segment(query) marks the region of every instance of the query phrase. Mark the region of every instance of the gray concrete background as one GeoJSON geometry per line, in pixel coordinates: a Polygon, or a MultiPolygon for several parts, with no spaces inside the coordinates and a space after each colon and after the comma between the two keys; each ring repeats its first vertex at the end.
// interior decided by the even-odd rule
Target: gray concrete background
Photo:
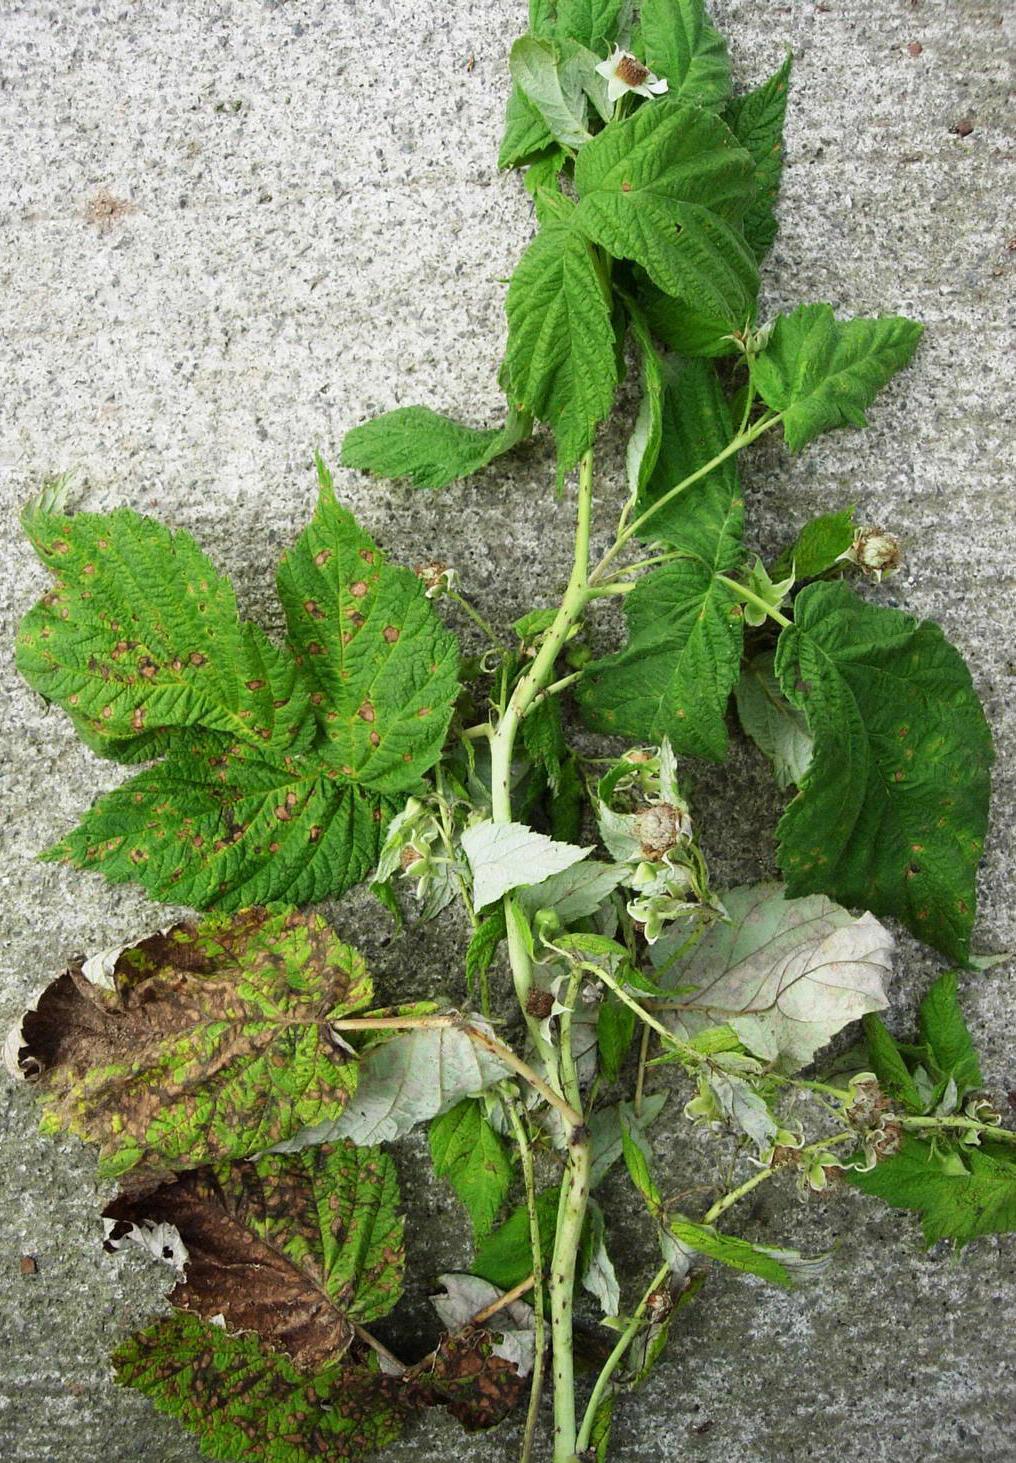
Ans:
{"type": "MultiPolygon", "coordinates": [[[[295,0],[0,0],[0,459],[7,553],[2,644],[5,742],[2,1022],[76,952],[110,945],[167,919],[137,892],[32,861],[119,772],[80,749],[66,723],[20,686],[10,662],[13,627],[45,582],[17,531],[14,512],[47,472],[76,470],[81,504],[100,509],[127,502],[193,531],[237,583],[245,610],[279,631],[270,572],[313,503],[312,449],[334,458],[343,431],[372,412],[419,399],[481,424],[496,417],[504,280],[533,226],[523,188],[495,172],[509,41],[525,26],[522,3],[295,0]]],[[[830,0],[830,4],[716,3],[744,86],[796,51],[781,235],[765,275],[769,307],[825,298],[846,314],[901,310],[928,322],[917,362],[877,403],[868,432],[827,436],[792,463],[775,443],[758,448],[746,473],[752,533],[769,548],[812,512],[849,503],[905,537],[909,561],[887,598],[940,621],[969,658],[999,741],[995,818],[982,878],[981,948],[1016,949],[1009,871],[1013,848],[1013,670],[1009,621],[1016,536],[1007,508],[1011,443],[1012,139],[1004,129],[1012,44],[999,0],[830,0]]],[[[618,1457],[715,1463],[1012,1459],[1012,1241],[980,1241],[959,1259],[921,1249],[915,1224],[851,1193],[805,1205],[773,1189],[750,1215],[751,1232],[814,1247],[836,1243],[837,1263],[818,1287],[788,1297],[732,1276],[714,1277],[650,1385],[619,1411],[618,1457]]],[[[0,1216],[0,1455],[75,1463],[194,1460],[193,1443],[107,1379],[110,1344],[155,1304],[165,1282],[158,1269],[101,1253],[92,1158],[80,1145],[40,1140],[29,1096],[4,1084],[0,1216]],[[20,1275],[23,1254],[37,1257],[37,1275],[20,1275]]],[[[388,490],[340,472],[338,487],[386,546],[411,562],[437,554],[458,564],[466,590],[498,622],[549,597],[567,572],[571,516],[551,504],[546,450],[540,446],[443,497],[388,490]]],[[[776,803],[754,754],[741,747],[725,769],[697,769],[696,804],[719,884],[769,874],[776,803]]],[[[424,992],[460,952],[462,931],[449,921],[413,947],[390,943],[375,911],[356,895],[331,911],[342,933],[363,943],[388,991],[424,992]]],[[[420,1142],[407,1143],[399,1164],[419,1216],[410,1232],[417,1271],[406,1325],[421,1327],[430,1275],[466,1259],[447,1196],[427,1184],[420,1142]]],[[[1016,1086],[1006,1035],[1016,1014],[1011,974],[1005,967],[969,981],[971,1018],[996,1092],[1016,1086]]],[[[390,1456],[498,1460],[514,1457],[516,1427],[470,1441],[437,1416],[410,1433],[390,1456]]],[[[892,1021],[904,1029],[936,961],[902,939],[892,1021]]],[[[676,1096],[656,1135],[676,1189],[695,1171],[676,1096]]],[[[603,442],[602,539],[619,502],[623,422],[603,442]]],[[[647,1234],[628,1216],[618,1248],[634,1287],[647,1234]]]]}

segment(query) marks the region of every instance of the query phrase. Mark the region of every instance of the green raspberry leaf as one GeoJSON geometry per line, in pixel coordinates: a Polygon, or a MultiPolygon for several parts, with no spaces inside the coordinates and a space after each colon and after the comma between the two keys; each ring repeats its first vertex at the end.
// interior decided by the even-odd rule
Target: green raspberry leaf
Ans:
{"type": "Polygon", "coordinates": [[[579,153],[574,180],[581,198],[575,218],[581,229],[616,258],[637,262],[661,290],[685,302],[696,318],[699,332],[717,344],[734,330],[743,329],[753,315],[758,285],[757,264],[736,228],[752,196],[754,164],[719,117],[694,107],[664,100],[642,108],[625,121],[611,124],[579,153]]]}
{"type": "Polygon", "coordinates": [[[714,107],[723,103],[730,94],[730,71],[726,42],[720,33],[709,23],[703,0],[643,0],[640,10],[646,61],[651,70],[668,79],[672,96],[707,107],[714,107]]]}
{"type": "Polygon", "coordinates": [[[772,408],[783,413],[784,438],[792,451],[797,451],[823,432],[842,426],[866,427],[865,410],[887,382],[911,360],[924,328],[919,323],[895,316],[837,321],[829,304],[802,305],[791,314],[778,317],[765,348],[753,364],[753,380],[761,397],[772,408]]]}
{"type": "Polygon", "coordinates": [[[947,972],[937,979],[921,1002],[919,1013],[920,1040],[928,1046],[942,1074],[954,1080],[961,1098],[966,1092],[982,1087],[983,1080],[977,1055],[958,1001],[958,980],[956,972],[947,972]]]}
{"type": "Polygon", "coordinates": [[[510,94],[506,110],[505,126],[498,156],[498,167],[503,170],[524,166],[538,160],[547,150],[555,147],[555,141],[540,113],[518,86],[514,85],[510,94]]]}
{"type": "Polygon", "coordinates": [[[562,40],[572,40],[602,55],[612,46],[617,36],[619,20],[626,0],[558,0],[554,34],[562,40]]]}
{"type": "Polygon", "coordinates": [[[346,509],[337,503],[327,471],[321,465],[321,494],[312,520],[280,564],[277,580],[295,660],[314,689],[312,697],[325,739],[320,755],[343,775],[387,795],[410,790],[440,756],[458,691],[459,650],[455,636],[442,625],[416,574],[391,564],[346,509]]]}
{"type": "Polygon", "coordinates": [[[744,664],[735,692],[738,715],[744,730],[771,761],[776,782],[781,789],[800,784],[804,779],[813,754],[813,744],[804,715],[793,707],[783,696],[773,670],[774,657],[772,652],[764,652],[744,664]]]}
{"type": "Polygon", "coordinates": [[[995,1143],[944,1152],[912,1136],[905,1137],[900,1151],[868,1172],[848,1171],[845,1176],[853,1186],[898,1208],[919,1211],[925,1240],[928,1245],[945,1238],[956,1240],[961,1247],[978,1236],[1016,1231],[1016,1167],[1010,1151],[995,1143]]]}
{"type": "Polygon", "coordinates": [[[926,1105],[894,1038],[878,1016],[871,1014],[864,1016],[863,1024],[868,1061],[881,1087],[897,1101],[901,1101],[911,1113],[918,1114],[925,1112],[926,1105]]]}
{"type": "Polygon", "coordinates": [[[731,100],[723,113],[724,119],[739,142],[751,154],[756,166],[756,194],[745,215],[742,228],[749,245],[760,262],[769,251],[777,233],[775,206],[781,181],[783,162],[783,135],[792,57],[788,54],[784,64],[759,87],[731,100]]]}
{"type": "MultiPolygon", "coordinates": [[[[587,722],[594,730],[657,742],[668,737],[677,753],[722,761],[728,744],[725,714],[730,693],[738,678],[744,623],[736,598],[717,576],[730,574],[741,564],[743,509],[735,463],[730,458],[697,483],[650,514],[641,536],[661,540],[686,555],[647,574],[624,600],[629,642],[621,652],[590,664],[576,691],[587,722]]],[[[655,508],[668,489],[712,459],[734,436],[727,404],[710,365],[693,361],[665,394],[661,452],[646,493],[636,507],[637,516],[655,508]]]]}
{"type": "Polygon", "coordinates": [[[512,1167],[505,1143],[486,1120],[481,1102],[476,1099],[466,1099],[432,1122],[429,1129],[429,1143],[435,1174],[447,1178],[470,1215],[476,1239],[480,1240],[490,1231],[505,1201],[512,1182],[512,1167]]]}
{"type": "Polygon", "coordinates": [[[271,644],[257,626],[240,620],[234,592],[187,533],[172,531],[126,508],[107,515],[55,513],[36,501],[25,509],[23,525],[41,560],[57,575],[55,585],[22,620],[17,645],[17,668],[35,690],[70,713],[91,744],[112,742],[108,754],[119,755],[116,744],[148,738],[164,728],[200,727],[224,734],[272,759],[302,750],[314,735],[309,696],[290,655],[271,644]]]}
{"type": "Polygon", "coordinates": [[[212,1458],[261,1460],[265,1463],[320,1463],[321,1458],[350,1463],[390,1444],[401,1430],[398,1382],[364,1365],[331,1365],[310,1376],[299,1371],[285,1354],[268,1349],[257,1335],[235,1336],[187,1312],[180,1311],[129,1338],[113,1355],[117,1381],[148,1396],[158,1410],[172,1415],[198,1437],[202,1450],[212,1458]]]}
{"type": "Polygon", "coordinates": [[[569,75],[565,68],[559,65],[560,54],[555,44],[527,35],[516,40],[511,49],[509,65],[513,81],[532,108],[539,114],[554,142],[565,148],[579,148],[592,137],[586,126],[587,102],[586,95],[574,74],[569,75]]]}
{"type": "Polygon", "coordinates": [[[845,905],[896,916],[919,937],[953,959],[966,960],[976,901],[975,877],[986,829],[992,747],[990,733],[966,665],[937,625],[861,601],[843,583],[819,583],[806,588],[795,601],[795,623],[782,632],[774,667],[788,701],[804,713],[816,748],[800,792],[781,820],[779,859],[791,895],[825,892],[845,905]]]}
{"type": "Polygon", "coordinates": [[[516,446],[531,433],[532,419],[513,410],[503,428],[474,429],[420,405],[392,410],[345,433],[341,451],[341,465],[393,480],[407,479],[417,488],[440,489],[459,479],[470,477],[516,446]]]}
{"type": "MultiPolygon", "coordinates": [[[[472,1267],[474,1274],[507,1291],[532,1274],[533,1262],[529,1211],[524,1205],[516,1210],[478,1245],[472,1267]]],[[[544,1190],[536,1196],[536,1209],[540,1238],[541,1254],[546,1264],[553,1251],[561,1188],[555,1186],[544,1190]]]]}
{"type": "Polygon", "coordinates": [[[855,509],[850,508],[817,516],[804,525],[793,544],[783,550],[769,572],[776,580],[793,572],[798,582],[818,577],[834,567],[845,552],[851,548],[858,531],[854,518],[855,509]]]}
{"type": "Polygon", "coordinates": [[[158,1175],[259,1152],[326,1114],[340,1113],[357,1085],[357,1062],[330,1038],[327,1023],[366,1006],[373,989],[360,954],[339,941],[321,917],[251,908],[238,917],[208,916],[71,968],[56,980],[24,1017],[17,1039],[17,1063],[24,1075],[36,1075],[47,1131],[65,1129],[99,1145],[99,1172],[106,1179],[142,1166],[158,1175]]]}
{"type": "Polygon", "coordinates": [[[603,1077],[609,1084],[617,1081],[620,1071],[634,1038],[637,1019],[633,1009],[609,993],[599,1007],[597,1018],[597,1043],[603,1077]]]}
{"type": "MultiPolygon", "coordinates": [[[[767,1281],[788,1288],[793,1287],[794,1281],[790,1268],[767,1247],[759,1246],[741,1238],[719,1232],[712,1226],[694,1222],[681,1215],[668,1215],[663,1222],[665,1233],[676,1241],[681,1261],[688,1261],[696,1255],[703,1255],[744,1273],[754,1274],[767,1281]]],[[[793,1252],[789,1252],[792,1258],[798,1258],[793,1252]]]]}
{"type": "Polygon", "coordinates": [[[229,910],[273,902],[313,903],[338,894],[367,878],[377,862],[384,826],[397,804],[358,786],[315,757],[286,759],[281,765],[267,761],[254,750],[221,737],[189,735],[173,743],[168,757],[97,800],[78,826],[41,857],[102,873],[110,883],[138,881],[154,899],[196,907],[229,910]]]}
{"type": "Polygon", "coordinates": [[[509,328],[506,360],[511,396],[518,409],[529,412],[551,427],[556,438],[560,472],[569,471],[592,444],[597,427],[610,413],[619,376],[609,292],[589,243],[578,230],[571,215],[546,222],[526,250],[511,280],[506,303],[509,328]]]}
{"type": "Polygon", "coordinates": [[[380,1150],[342,1144],[285,1156],[266,1154],[252,1161],[197,1169],[142,1195],[132,1194],[113,1200],[102,1216],[113,1225],[107,1248],[117,1248],[163,1224],[175,1227],[187,1252],[186,1270],[170,1297],[171,1304],[211,1320],[220,1315],[230,1333],[254,1332],[303,1371],[314,1371],[341,1357],[355,1339],[354,1323],[368,1323],[390,1313],[401,1295],[405,1256],[397,1177],[392,1159],[380,1150]]]}

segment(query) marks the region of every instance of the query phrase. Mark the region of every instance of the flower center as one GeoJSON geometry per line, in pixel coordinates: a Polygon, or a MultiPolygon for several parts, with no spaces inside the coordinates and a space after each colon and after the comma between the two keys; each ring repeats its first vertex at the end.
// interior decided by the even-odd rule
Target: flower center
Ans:
{"type": "Polygon", "coordinates": [[[649,70],[638,61],[635,57],[625,53],[619,58],[615,70],[616,76],[628,86],[635,87],[641,85],[650,74],[649,70]]]}

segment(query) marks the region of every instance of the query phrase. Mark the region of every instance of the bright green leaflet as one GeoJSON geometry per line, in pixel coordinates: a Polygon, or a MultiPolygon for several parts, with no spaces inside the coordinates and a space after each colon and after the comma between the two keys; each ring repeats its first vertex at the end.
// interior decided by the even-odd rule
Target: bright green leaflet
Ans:
{"type": "Polygon", "coordinates": [[[387,795],[411,789],[440,756],[458,690],[458,645],[454,635],[441,624],[419,578],[409,570],[388,564],[383,554],[336,499],[326,470],[321,468],[321,491],[313,519],[280,563],[277,580],[294,657],[314,691],[311,697],[325,738],[320,755],[345,776],[387,795]]]}
{"type": "Polygon", "coordinates": [[[918,1114],[924,1112],[925,1106],[920,1093],[893,1037],[878,1016],[871,1014],[864,1017],[863,1024],[867,1050],[867,1059],[881,1086],[893,1099],[904,1104],[905,1108],[912,1113],[918,1114]]]}
{"type": "Polygon", "coordinates": [[[477,1241],[490,1231],[506,1198],[512,1182],[512,1165],[504,1143],[485,1118],[481,1101],[466,1099],[430,1123],[429,1142],[435,1173],[440,1177],[446,1177],[469,1213],[477,1241]]]}
{"type": "Polygon", "coordinates": [[[936,980],[922,1000],[919,1011],[920,1038],[929,1048],[944,1077],[952,1077],[961,1093],[981,1087],[983,1081],[978,1058],[958,1001],[958,979],[955,972],[947,972],[936,980]]]}
{"type": "Polygon", "coordinates": [[[835,566],[842,556],[851,546],[858,530],[853,517],[855,509],[851,508],[818,516],[804,525],[793,544],[783,550],[769,571],[773,580],[781,580],[793,571],[798,582],[817,577],[835,566]]]}
{"type": "Polygon", "coordinates": [[[794,1280],[786,1267],[762,1249],[741,1238],[719,1232],[713,1226],[693,1222],[682,1216],[666,1215],[662,1221],[668,1232],[683,1245],[725,1265],[743,1272],[754,1274],[767,1281],[791,1288],[794,1280]]]}
{"type": "Polygon", "coordinates": [[[365,471],[386,479],[407,479],[417,488],[440,489],[461,478],[472,476],[525,439],[531,431],[531,418],[513,411],[503,428],[474,429],[420,405],[392,410],[349,431],[342,441],[341,458],[343,466],[365,471]]]}
{"type": "Polygon", "coordinates": [[[103,874],[110,883],[139,882],[155,899],[197,907],[230,910],[281,900],[304,905],[338,894],[367,878],[376,864],[384,826],[396,805],[361,788],[313,756],[272,765],[254,751],[221,737],[189,735],[175,742],[168,757],[97,800],[77,828],[42,855],[43,860],[68,862],[103,874]]]}
{"type": "MultiPolygon", "coordinates": [[[[516,1210],[478,1245],[470,1271],[504,1290],[511,1289],[532,1273],[532,1253],[529,1211],[523,1206],[516,1210]]],[[[556,1186],[539,1192],[535,1201],[543,1256],[552,1254],[557,1223],[560,1189],[556,1186]]]]}
{"type": "Polygon", "coordinates": [[[789,54],[783,65],[759,87],[733,99],[722,114],[740,144],[748,150],[756,164],[756,194],[745,215],[742,226],[746,240],[760,262],[769,251],[777,233],[775,206],[780,186],[783,163],[783,134],[792,58],[789,54]]]}
{"type": "Polygon", "coordinates": [[[528,411],[552,427],[557,443],[560,471],[568,471],[593,442],[597,426],[609,414],[619,376],[609,293],[592,248],[568,216],[546,223],[526,250],[512,278],[506,301],[509,329],[506,360],[512,397],[518,409],[528,411]]]}
{"type": "Polygon", "coordinates": [[[778,317],[765,348],[753,365],[753,379],[760,396],[770,407],[783,413],[783,431],[790,450],[797,451],[822,432],[842,426],[866,427],[865,410],[889,379],[909,362],[924,330],[920,324],[897,316],[837,321],[829,304],[802,305],[791,314],[778,317]]]}
{"type": "MultiPolygon", "coordinates": [[[[688,555],[647,574],[624,600],[629,642],[621,652],[590,664],[577,692],[586,720],[593,729],[657,742],[667,736],[678,753],[722,761],[728,744],[724,711],[738,677],[744,624],[735,597],[715,576],[735,572],[742,559],[743,502],[738,495],[737,469],[732,457],[648,519],[644,536],[661,540],[688,555]]],[[[691,362],[665,395],[662,447],[649,489],[635,510],[642,513],[670,487],[712,459],[734,437],[729,412],[712,368],[706,362],[691,362]]]]}
{"type": "Polygon", "coordinates": [[[808,586],[795,600],[795,624],[782,632],[775,667],[786,698],[805,714],[816,749],[801,791],[781,820],[779,859],[791,897],[822,891],[844,904],[898,917],[916,934],[951,958],[966,960],[975,907],[975,876],[986,829],[992,749],[990,733],[966,665],[935,624],[861,601],[842,582],[808,586]]]}
{"type": "Polygon", "coordinates": [[[644,0],[639,8],[646,61],[650,69],[669,80],[671,94],[706,107],[720,105],[730,95],[730,74],[726,43],[723,37],[708,21],[703,0],[644,0]]]}
{"type": "Polygon", "coordinates": [[[312,1376],[300,1373],[284,1354],[267,1349],[255,1335],[230,1336],[221,1328],[180,1310],[131,1337],[113,1354],[118,1383],[140,1390],[161,1411],[174,1415],[199,1438],[203,1452],[212,1458],[262,1460],[266,1463],[319,1463],[320,1459],[357,1460],[391,1443],[402,1429],[394,1384],[366,1366],[333,1365],[312,1376]]]}
{"type": "Polygon", "coordinates": [[[39,1084],[48,1132],[65,1128],[100,1146],[99,1174],[113,1178],[143,1163],[157,1170],[175,1170],[258,1153],[325,1115],[338,1115],[356,1087],[357,1065],[327,1037],[327,1024],[367,1005],[373,988],[360,954],[340,942],[319,916],[251,910],[239,917],[208,916],[197,924],[182,924],[125,949],[116,961],[112,991],[61,976],[24,1020],[23,1039],[29,1053],[39,1052],[46,1073],[39,1084]]]}
{"type": "Polygon", "coordinates": [[[637,1019],[633,1010],[612,994],[608,994],[599,1007],[597,1019],[597,1043],[603,1075],[607,1082],[616,1082],[634,1037],[637,1019]]]}
{"type": "Polygon", "coordinates": [[[746,325],[753,313],[758,283],[756,261],[736,228],[752,196],[754,164],[719,117],[692,106],[661,100],[640,109],[626,121],[611,124],[579,153],[574,177],[580,197],[576,218],[580,228],[617,259],[628,259],[642,266],[658,288],[689,303],[697,315],[710,323],[716,339],[746,325]]]}
{"type": "Polygon", "coordinates": [[[895,1206],[920,1212],[925,1242],[930,1245],[941,1239],[955,1239],[961,1247],[978,1236],[1016,1231],[1016,1165],[1002,1145],[987,1145],[943,1152],[909,1135],[896,1155],[882,1161],[870,1172],[847,1172],[848,1181],[856,1187],[895,1206]]]}
{"type": "Polygon", "coordinates": [[[800,784],[804,779],[813,754],[813,745],[805,717],[783,697],[774,673],[772,652],[764,652],[744,664],[735,691],[737,710],[742,727],[772,764],[774,777],[780,789],[800,784]]]}
{"type": "Polygon", "coordinates": [[[522,166],[535,160],[548,149],[554,146],[554,140],[542,116],[526,97],[517,85],[513,87],[507,104],[505,126],[498,158],[498,168],[506,169],[522,166]]]}
{"type": "Polygon", "coordinates": [[[314,734],[307,691],[290,656],[273,645],[255,625],[240,621],[233,588],[215,569],[188,534],[171,530],[126,508],[107,514],[54,514],[33,503],[25,511],[22,523],[40,558],[57,576],[54,586],[22,621],[17,646],[17,668],[35,690],[70,713],[91,742],[127,742],[161,728],[200,727],[222,733],[272,759],[302,750],[314,734]]]}

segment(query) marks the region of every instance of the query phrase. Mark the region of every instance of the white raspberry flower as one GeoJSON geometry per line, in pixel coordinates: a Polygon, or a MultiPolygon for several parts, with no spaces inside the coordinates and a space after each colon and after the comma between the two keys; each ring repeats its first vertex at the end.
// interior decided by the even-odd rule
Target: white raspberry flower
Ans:
{"type": "Polygon", "coordinates": [[[633,55],[616,47],[610,57],[596,66],[596,71],[608,81],[608,102],[613,105],[622,95],[630,92],[648,98],[666,93],[668,89],[668,82],[656,76],[633,55]]]}

